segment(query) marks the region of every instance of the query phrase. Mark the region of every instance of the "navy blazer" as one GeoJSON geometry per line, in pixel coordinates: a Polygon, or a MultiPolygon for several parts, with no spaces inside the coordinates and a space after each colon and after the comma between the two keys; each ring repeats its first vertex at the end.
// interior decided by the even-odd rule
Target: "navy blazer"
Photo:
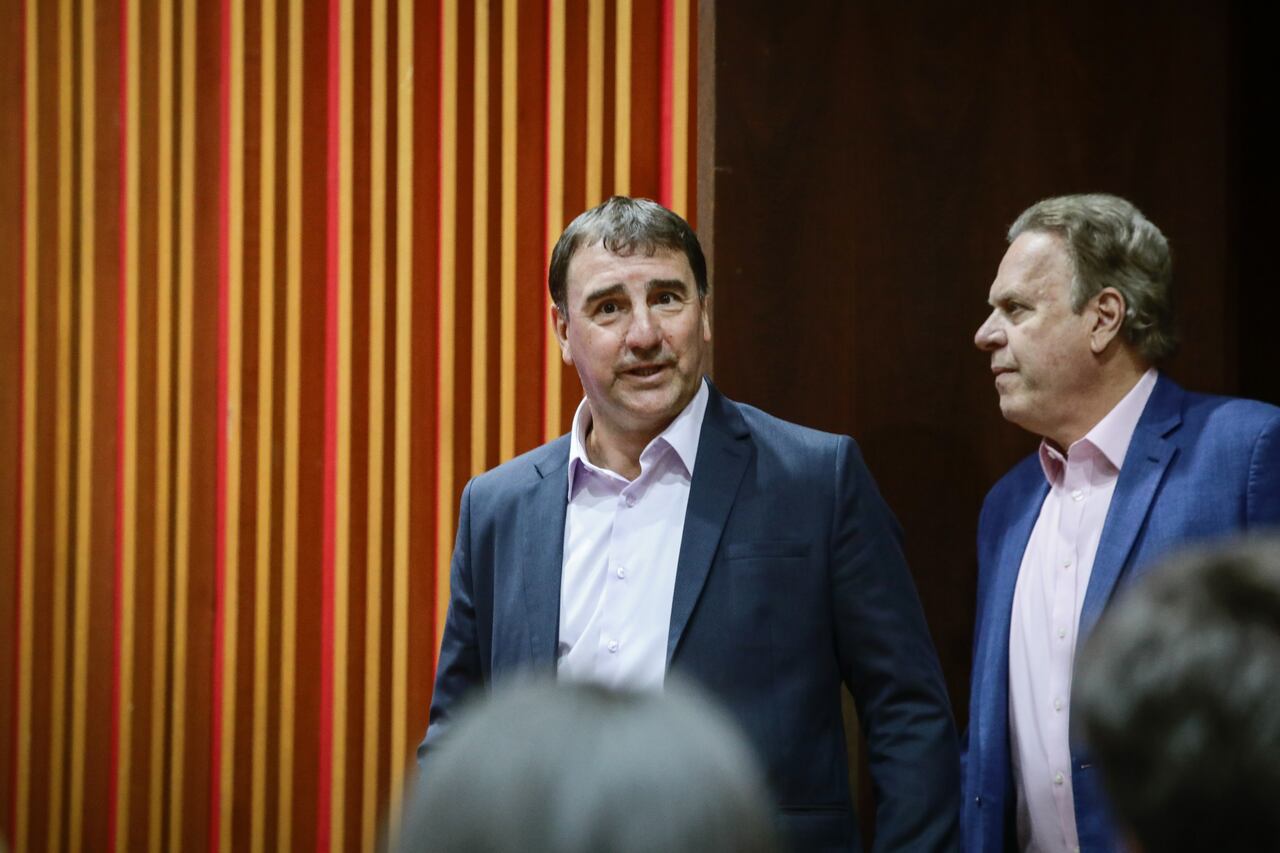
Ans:
{"type": "MultiPolygon", "coordinates": [[[[1137,424],[1118,479],[1094,561],[1080,617],[1077,644],[1082,644],[1117,588],[1139,577],[1152,563],[1181,545],[1220,538],[1242,530],[1280,524],[1280,409],[1260,402],[1189,393],[1161,374],[1137,424]]],[[[1008,719],[1008,647],[1014,589],[1022,557],[1049,486],[1035,454],[1020,462],[993,487],[986,499],[979,519],[977,608],[969,721],[965,742],[963,826],[966,851],[993,853],[1014,847],[1016,800],[1010,762],[1008,719]]],[[[1071,746],[1074,805],[1081,852],[1119,849],[1092,763],[1077,744],[1071,746]]]]}
{"type": "MultiPolygon", "coordinates": [[[[959,771],[957,738],[937,658],[900,545],[900,532],[851,439],[799,427],[723,397],[711,387],[696,459],[678,561],[667,651],[668,671],[697,682],[724,704],[759,753],[780,807],[779,828],[797,850],[858,850],[861,846],[850,799],[840,694],[841,681],[850,687],[865,734],[876,797],[876,850],[958,850],[959,771]]],[[[445,624],[428,729],[420,757],[440,738],[459,699],[469,690],[517,673],[555,673],[569,444],[567,435],[471,480],[463,494],[451,574],[451,602],[445,624]]]]}

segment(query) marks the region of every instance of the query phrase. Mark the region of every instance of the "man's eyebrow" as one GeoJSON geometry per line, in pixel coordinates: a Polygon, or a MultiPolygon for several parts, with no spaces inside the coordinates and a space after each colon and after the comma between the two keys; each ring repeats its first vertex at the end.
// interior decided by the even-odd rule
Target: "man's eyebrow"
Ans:
{"type": "Polygon", "coordinates": [[[657,289],[678,290],[682,293],[686,293],[690,290],[688,285],[683,279],[652,279],[647,283],[646,288],[649,293],[657,289]]]}
{"type": "Polygon", "coordinates": [[[599,288],[584,295],[583,300],[583,305],[590,304],[603,298],[617,296],[625,292],[625,287],[621,282],[599,288]]]}

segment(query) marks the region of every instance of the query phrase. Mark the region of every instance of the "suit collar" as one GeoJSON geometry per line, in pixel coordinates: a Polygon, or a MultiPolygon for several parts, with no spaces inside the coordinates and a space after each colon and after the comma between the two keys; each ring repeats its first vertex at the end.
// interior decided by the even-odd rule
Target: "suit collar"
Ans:
{"type": "Polygon", "coordinates": [[[709,395],[696,457],[696,474],[692,479],[685,518],[672,603],[667,652],[667,665],[671,663],[705,583],[742,478],[753,451],[746,423],[736,405],[724,397],[708,382],[709,395]]]}
{"type": "Polygon", "coordinates": [[[1113,592],[1129,560],[1135,541],[1146,520],[1161,482],[1178,449],[1174,434],[1181,423],[1186,394],[1176,383],[1161,374],[1136,427],[1118,478],[1094,561],[1081,613],[1078,637],[1082,640],[1087,637],[1113,592]]]}

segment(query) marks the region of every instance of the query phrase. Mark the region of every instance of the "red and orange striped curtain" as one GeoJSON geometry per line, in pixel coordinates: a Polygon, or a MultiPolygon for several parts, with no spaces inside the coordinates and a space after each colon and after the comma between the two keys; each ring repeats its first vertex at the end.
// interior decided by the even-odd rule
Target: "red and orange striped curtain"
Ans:
{"type": "Polygon", "coordinates": [[[0,260],[0,643],[0,834],[13,850],[370,850],[395,834],[414,747],[425,727],[458,498],[466,478],[564,431],[581,391],[550,337],[544,272],[550,245],[571,216],[614,192],[655,197],[688,216],[693,208],[694,10],[692,0],[326,0],[3,0],[0,29],[0,260]]]}

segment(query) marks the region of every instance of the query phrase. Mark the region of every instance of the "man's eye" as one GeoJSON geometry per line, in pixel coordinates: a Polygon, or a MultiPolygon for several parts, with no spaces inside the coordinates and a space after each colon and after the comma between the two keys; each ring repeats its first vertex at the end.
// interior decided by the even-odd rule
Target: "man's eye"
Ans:
{"type": "Polygon", "coordinates": [[[677,301],[676,294],[669,292],[664,292],[657,295],[655,302],[661,305],[668,305],[677,301]]]}
{"type": "Polygon", "coordinates": [[[619,306],[614,302],[603,302],[597,307],[597,312],[601,314],[612,314],[617,312],[619,306]]]}

